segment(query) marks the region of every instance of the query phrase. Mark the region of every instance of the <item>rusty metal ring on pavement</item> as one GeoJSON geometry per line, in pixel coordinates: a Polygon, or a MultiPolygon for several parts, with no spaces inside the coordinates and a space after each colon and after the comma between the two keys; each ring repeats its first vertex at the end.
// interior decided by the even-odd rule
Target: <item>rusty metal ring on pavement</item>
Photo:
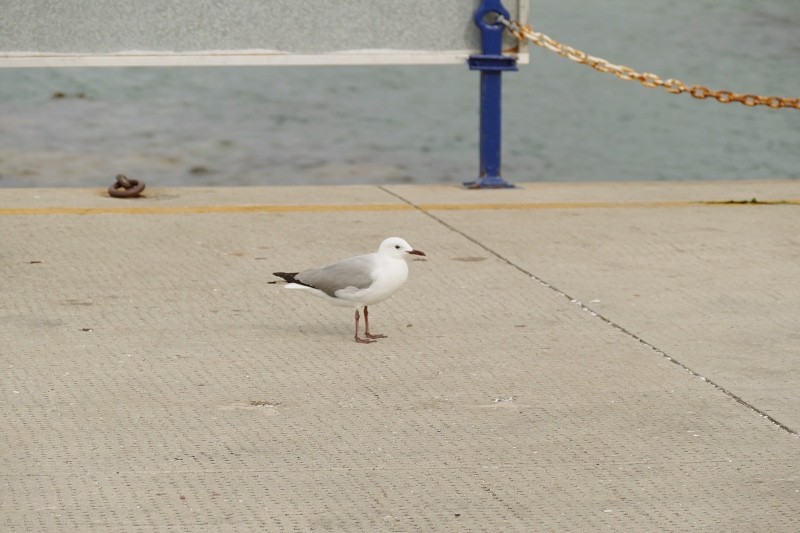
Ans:
{"type": "Polygon", "coordinates": [[[145,188],[145,183],[137,180],[127,178],[127,177],[121,174],[116,176],[116,181],[108,189],[108,194],[113,197],[120,198],[126,198],[139,197],[141,193],[145,188]]]}

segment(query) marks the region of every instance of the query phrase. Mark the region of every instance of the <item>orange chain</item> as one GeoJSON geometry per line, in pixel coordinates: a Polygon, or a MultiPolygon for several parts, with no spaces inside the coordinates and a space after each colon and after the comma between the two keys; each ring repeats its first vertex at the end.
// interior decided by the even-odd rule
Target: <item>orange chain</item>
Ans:
{"type": "Polygon", "coordinates": [[[723,90],[713,90],[701,85],[695,85],[689,86],[680,80],[672,79],[663,80],[655,74],[639,72],[629,67],[613,64],[604,59],[592,56],[570,46],[559,42],[544,34],[534,31],[532,27],[508,20],[502,17],[498,17],[498,22],[502,24],[520,41],[528,40],[534,44],[552,51],[575,62],[589,66],[598,71],[611,74],[623,80],[636,81],[649,88],[656,88],[660,87],[673,94],[688,93],[695,98],[700,99],[713,98],[722,103],[728,103],[737,102],[749,107],[764,105],[774,109],[783,108],[791,108],[800,110],[800,98],[792,98],[751,94],[741,94],[723,90]]]}

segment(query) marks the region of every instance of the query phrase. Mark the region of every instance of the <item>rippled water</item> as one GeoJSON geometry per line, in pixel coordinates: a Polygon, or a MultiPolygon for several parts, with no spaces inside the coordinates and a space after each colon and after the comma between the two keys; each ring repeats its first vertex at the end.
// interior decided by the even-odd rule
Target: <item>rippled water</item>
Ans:
{"type": "MultiPolygon", "coordinates": [[[[274,67],[75,69],[0,69],[0,186],[107,186],[118,172],[154,185],[229,185],[463,182],[477,177],[478,75],[463,66],[380,67],[274,67]]],[[[510,181],[551,181],[800,178],[800,111],[745,108],[673,95],[623,82],[535,47],[530,64],[504,76],[504,176],[510,181]]],[[[531,19],[536,29],[613,62],[715,88],[800,97],[800,4],[795,0],[730,1],[692,0],[608,0],[599,4],[568,0],[534,1],[531,19]]]]}

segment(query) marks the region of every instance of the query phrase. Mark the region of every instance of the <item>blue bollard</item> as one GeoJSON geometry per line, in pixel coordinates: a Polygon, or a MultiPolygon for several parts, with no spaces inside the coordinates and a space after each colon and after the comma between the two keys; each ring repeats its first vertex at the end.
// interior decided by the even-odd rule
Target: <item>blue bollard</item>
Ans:
{"type": "Polygon", "coordinates": [[[501,105],[502,93],[502,71],[518,71],[515,57],[502,54],[504,26],[496,21],[498,14],[509,20],[510,16],[500,0],[484,0],[474,14],[474,22],[482,32],[482,53],[470,56],[468,60],[469,69],[481,71],[480,92],[480,172],[478,180],[464,183],[466,188],[511,188],[515,185],[505,182],[501,175],[501,163],[502,145],[501,141],[502,125],[501,105]]]}

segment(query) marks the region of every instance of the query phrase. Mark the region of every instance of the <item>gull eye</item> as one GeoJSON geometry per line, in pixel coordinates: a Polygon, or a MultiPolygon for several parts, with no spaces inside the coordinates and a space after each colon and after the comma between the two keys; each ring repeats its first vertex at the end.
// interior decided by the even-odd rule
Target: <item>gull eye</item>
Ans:
{"type": "Polygon", "coordinates": [[[400,245],[395,245],[395,249],[399,249],[398,250],[400,249],[400,245]]]}

